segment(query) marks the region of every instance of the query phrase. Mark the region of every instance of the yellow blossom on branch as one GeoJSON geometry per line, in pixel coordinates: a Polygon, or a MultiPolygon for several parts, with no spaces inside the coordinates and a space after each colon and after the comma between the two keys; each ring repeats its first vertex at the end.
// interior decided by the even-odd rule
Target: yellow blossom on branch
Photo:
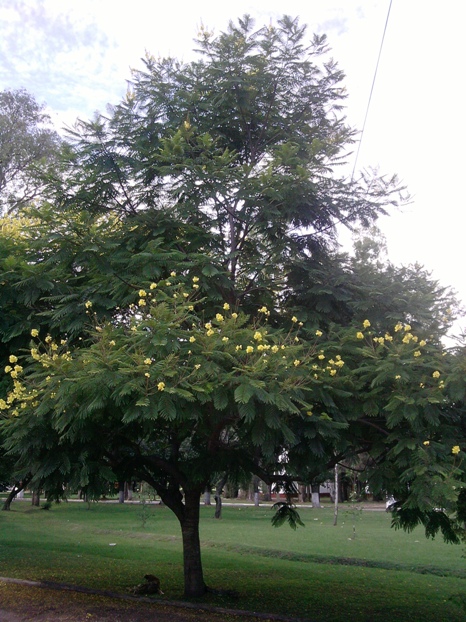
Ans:
{"type": "Polygon", "coordinates": [[[197,339],[193,336],[191,336],[189,340],[191,343],[194,343],[196,340],[197,339]]]}
{"type": "Polygon", "coordinates": [[[228,303],[224,303],[223,308],[224,310],[228,310],[230,309],[230,305],[228,303]]]}
{"type": "Polygon", "coordinates": [[[247,346],[246,351],[246,353],[250,354],[251,353],[255,350],[254,349],[252,346],[247,346]]]}
{"type": "Polygon", "coordinates": [[[224,320],[224,316],[222,314],[218,313],[217,313],[215,317],[218,322],[223,322],[224,320]]]}
{"type": "Polygon", "coordinates": [[[291,319],[292,322],[295,323],[298,321],[297,317],[295,316],[294,315],[291,319]]]}
{"type": "Polygon", "coordinates": [[[361,331],[357,332],[356,337],[358,339],[364,339],[364,335],[361,331]]]}
{"type": "Polygon", "coordinates": [[[10,355],[9,358],[9,362],[13,364],[17,362],[18,360],[18,358],[14,355],[10,355]]]}
{"type": "Polygon", "coordinates": [[[31,332],[31,336],[34,337],[38,337],[39,333],[38,329],[32,329],[31,332]]]}
{"type": "Polygon", "coordinates": [[[259,341],[263,340],[262,339],[262,334],[258,331],[256,331],[253,336],[254,340],[259,341]]]}
{"type": "Polygon", "coordinates": [[[366,328],[370,327],[371,325],[370,321],[367,319],[366,318],[363,322],[363,327],[366,328]]]}
{"type": "Polygon", "coordinates": [[[147,292],[143,289],[139,290],[139,297],[142,298],[146,297],[147,296],[147,292]]]}
{"type": "Polygon", "coordinates": [[[452,448],[452,454],[456,455],[461,451],[459,446],[457,445],[452,448]]]}
{"type": "Polygon", "coordinates": [[[157,384],[157,387],[158,391],[164,391],[165,387],[165,383],[162,381],[157,384]]]}
{"type": "Polygon", "coordinates": [[[433,378],[439,378],[440,376],[440,372],[437,370],[433,372],[432,375],[433,378]]]}
{"type": "Polygon", "coordinates": [[[322,336],[322,334],[323,334],[321,330],[316,330],[315,335],[318,337],[322,336]]]}

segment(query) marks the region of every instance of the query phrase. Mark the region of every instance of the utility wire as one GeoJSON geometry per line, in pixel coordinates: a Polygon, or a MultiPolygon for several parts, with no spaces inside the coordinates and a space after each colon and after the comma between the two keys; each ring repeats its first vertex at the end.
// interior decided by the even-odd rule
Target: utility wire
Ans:
{"type": "Polygon", "coordinates": [[[354,163],[351,178],[353,180],[358,159],[363,138],[373,93],[378,71],[381,56],[388,24],[393,0],[390,0],[383,33],[379,51],[376,65],[372,83],[368,101],[365,114],[363,125],[354,163]]]}

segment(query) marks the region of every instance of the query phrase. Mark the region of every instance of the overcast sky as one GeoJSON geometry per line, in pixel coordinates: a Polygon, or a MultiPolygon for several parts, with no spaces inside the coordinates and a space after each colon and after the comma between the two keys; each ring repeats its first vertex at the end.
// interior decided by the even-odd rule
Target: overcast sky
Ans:
{"type": "MultiPolygon", "coordinates": [[[[136,0],[120,4],[112,0],[0,0],[0,90],[23,87],[47,104],[56,125],[72,124],[77,117],[88,118],[97,110],[104,111],[107,103],[117,103],[125,91],[131,68],[139,68],[146,50],[155,55],[169,55],[188,60],[192,58],[193,40],[201,23],[217,32],[224,30],[230,20],[249,12],[259,27],[286,13],[308,24],[309,32],[326,33],[335,58],[346,74],[348,122],[354,127],[362,128],[390,0],[257,0],[253,2],[238,0],[232,4],[208,0],[198,0],[189,4],[152,0],[136,0]]],[[[463,67],[466,52],[464,26],[466,7],[460,0],[444,0],[436,3],[423,0],[393,0],[374,92],[358,161],[358,168],[379,167],[381,173],[397,173],[407,186],[414,201],[402,211],[380,221],[379,225],[387,238],[389,257],[395,264],[422,263],[443,285],[452,285],[466,303],[466,283],[463,250],[465,243],[466,213],[463,187],[465,137],[463,67]]]]}

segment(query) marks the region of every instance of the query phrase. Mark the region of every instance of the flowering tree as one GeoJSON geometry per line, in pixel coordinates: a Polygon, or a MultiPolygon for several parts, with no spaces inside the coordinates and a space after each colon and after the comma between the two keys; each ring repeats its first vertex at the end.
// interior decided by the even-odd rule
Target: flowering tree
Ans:
{"type": "MultiPolygon", "coordinates": [[[[104,477],[139,478],[151,483],[179,520],[183,536],[186,596],[204,593],[198,529],[200,494],[216,472],[241,471],[287,487],[304,473],[315,475],[363,453],[368,455],[373,488],[393,493],[399,501],[398,523],[406,527],[423,521],[429,534],[440,530],[452,541],[459,537],[457,504],[464,476],[460,461],[464,445],[463,400],[459,359],[444,355],[437,335],[423,334],[434,325],[409,319],[409,309],[388,306],[382,317],[376,315],[375,293],[355,266],[342,268],[331,252],[336,223],[368,224],[392,202],[398,188],[382,179],[339,180],[333,170],[354,138],[341,115],[341,71],[326,56],[325,40],[316,36],[308,47],[304,45],[305,28],[285,17],[276,26],[255,31],[246,17],[215,38],[204,30],[199,38],[204,60],[184,66],[170,59],[147,59],[145,71],[136,73],[128,97],[105,118],[77,125],[64,173],[48,190],[55,200],[30,211],[16,238],[5,229],[8,251],[1,259],[5,286],[21,295],[20,313],[10,318],[6,305],[0,329],[11,347],[6,356],[6,392],[0,402],[4,447],[15,459],[16,473],[43,487],[51,498],[63,493],[63,482],[97,492],[104,477]],[[321,309],[330,288],[332,314],[321,309]]],[[[297,517],[285,504],[278,517],[296,525],[297,517]]],[[[437,316],[444,305],[434,306],[429,297],[429,311],[415,317],[437,316]]]]}

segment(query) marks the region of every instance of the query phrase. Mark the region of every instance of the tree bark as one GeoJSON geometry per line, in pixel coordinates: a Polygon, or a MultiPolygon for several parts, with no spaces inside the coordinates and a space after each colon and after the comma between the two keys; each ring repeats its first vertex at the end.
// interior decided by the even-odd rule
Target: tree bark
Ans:
{"type": "Polygon", "coordinates": [[[199,532],[199,524],[200,502],[201,493],[196,490],[192,491],[185,491],[184,517],[180,521],[182,534],[183,548],[184,576],[184,597],[198,597],[203,595],[206,591],[206,586],[204,582],[202,565],[199,532]]]}
{"type": "Polygon", "coordinates": [[[119,488],[119,494],[118,503],[124,503],[125,499],[125,483],[124,481],[120,481],[118,482],[119,488]]]}
{"type": "Polygon", "coordinates": [[[34,490],[32,494],[32,505],[38,507],[39,507],[40,503],[40,491],[38,490],[34,490]]]}

